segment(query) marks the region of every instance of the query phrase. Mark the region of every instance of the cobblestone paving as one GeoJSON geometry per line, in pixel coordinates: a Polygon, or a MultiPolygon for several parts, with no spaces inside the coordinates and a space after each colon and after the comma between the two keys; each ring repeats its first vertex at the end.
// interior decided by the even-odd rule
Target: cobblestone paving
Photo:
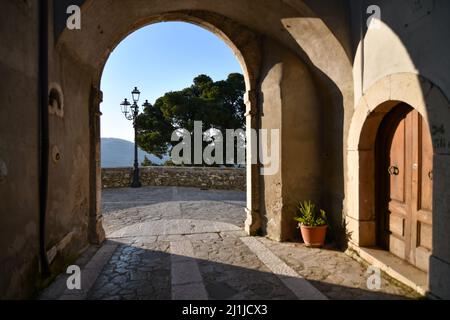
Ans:
{"type": "MultiPolygon", "coordinates": [[[[93,283],[88,292],[77,297],[83,299],[170,299],[174,297],[184,299],[194,299],[205,296],[210,299],[229,299],[236,300],[259,299],[303,299],[323,297],[329,299],[399,299],[420,297],[414,292],[383,274],[380,291],[367,290],[367,266],[360,264],[342,252],[329,249],[310,249],[299,243],[278,243],[265,238],[254,238],[263,252],[258,252],[247,243],[243,225],[245,218],[245,193],[225,191],[201,190],[193,188],[153,187],[137,189],[103,190],[104,225],[108,238],[108,244],[117,246],[109,260],[99,267],[93,283]]],[[[56,284],[42,295],[46,299],[66,297],[56,284]]],[[[88,258],[84,257],[79,260],[85,263],[88,258]]]]}
{"type": "Polygon", "coordinates": [[[211,190],[202,190],[194,188],[159,187],[146,187],[138,189],[108,189],[103,191],[102,198],[102,206],[104,217],[104,221],[103,225],[107,234],[109,234],[125,226],[147,221],[155,221],[163,219],[196,219],[225,222],[242,227],[244,226],[245,216],[244,210],[245,206],[245,193],[237,191],[211,190]]]}
{"type": "Polygon", "coordinates": [[[224,190],[203,190],[195,188],[161,187],[146,187],[136,189],[130,188],[108,189],[102,191],[102,211],[105,213],[116,211],[122,209],[126,209],[145,206],[152,204],[162,203],[174,201],[209,201],[236,202],[244,206],[246,198],[245,192],[224,190]]]}
{"type": "Polygon", "coordinates": [[[168,253],[168,243],[147,241],[144,238],[140,246],[120,245],[97,279],[87,298],[90,299],[118,299],[170,299],[170,268],[170,257],[168,253]]]}

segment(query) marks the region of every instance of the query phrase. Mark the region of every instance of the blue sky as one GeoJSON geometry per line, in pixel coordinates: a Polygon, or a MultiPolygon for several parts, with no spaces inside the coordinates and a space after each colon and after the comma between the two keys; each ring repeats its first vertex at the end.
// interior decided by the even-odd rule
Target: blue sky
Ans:
{"type": "Polygon", "coordinates": [[[126,120],[120,110],[120,104],[124,98],[131,100],[131,91],[136,86],[141,90],[140,106],[147,98],[152,105],[156,99],[167,92],[181,89],[191,85],[194,77],[200,74],[206,74],[212,77],[215,81],[225,79],[230,72],[242,72],[241,68],[231,49],[219,38],[212,33],[200,27],[191,24],[180,22],[166,22],[150,25],[142,28],[131,34],[120,43],[111,54],[105,66],[101,83],[101,89],[103,93],[103,102],[101,106],[101,136],[120,138],[133,141],[134,135],[131,122],[126,120]]]}

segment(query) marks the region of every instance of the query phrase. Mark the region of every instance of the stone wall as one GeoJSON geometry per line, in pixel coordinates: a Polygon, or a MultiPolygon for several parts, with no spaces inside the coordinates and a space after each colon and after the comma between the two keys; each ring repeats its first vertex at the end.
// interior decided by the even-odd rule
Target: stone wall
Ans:
{"type": "MultiPolygon", "coordinates": [[[[246,190],[246,173],[245,169],[233,168],[218,168],[196,167],[142,167],[140,170],[140,180],[143,186],[170,186],[193,187],[232,190],[246,190]]],[[[133,168],[102,168],[102,188],[114,188],[129,187],[132,180],[133,168]]]]}
{"type": "Polygon", "coordinates": [[[0,272],[0,299],[13,299],[33,294],[33,284],[38,282],[39,223],[38,168],[38,148],[37,144],[38,128],[38,105],[39,101],[38,72],[38,1],[2,1],[0,5],[0,74],[4,80],[0,88],[0,100],[5,101],[19,101],[23,108],[9,108],[5,105],[0,106],[0,272]]]}

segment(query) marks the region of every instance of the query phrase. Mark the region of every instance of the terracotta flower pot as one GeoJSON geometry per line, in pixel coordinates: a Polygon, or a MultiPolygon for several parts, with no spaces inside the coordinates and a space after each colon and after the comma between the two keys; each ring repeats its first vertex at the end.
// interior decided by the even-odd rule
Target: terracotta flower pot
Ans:
{"type": "Polygon", "coordinates": [[[327,225],[315,227],[312,227],[300,225],[301,234],[305,244],[308,247],[319,248],[323,246],[324,245],[327,228],[327,225]]]}

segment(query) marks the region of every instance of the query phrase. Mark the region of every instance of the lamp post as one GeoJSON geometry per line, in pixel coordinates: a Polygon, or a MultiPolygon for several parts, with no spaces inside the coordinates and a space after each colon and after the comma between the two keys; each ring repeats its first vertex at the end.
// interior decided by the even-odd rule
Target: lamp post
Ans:
{"type": "MultiPolygon", "coordinates": [[[[141,187],[141,183],[139,179],[139,166],[138,159],[137,136],[137,117],[139,113],[139,108],[138,103],[140,95],[140,91],[139,91],[136,86],[132,92],[133,105],[125,98],[121,104],[121,108],[122,112],[127,120],[133,121],[134,133],[135,137],[134,138],[134,167],[133,180],[131,186],[133,188],[137,188],[141,187]]],[[[143,105],[144,108],[150,105],[147,100],[143,105]]]]}

